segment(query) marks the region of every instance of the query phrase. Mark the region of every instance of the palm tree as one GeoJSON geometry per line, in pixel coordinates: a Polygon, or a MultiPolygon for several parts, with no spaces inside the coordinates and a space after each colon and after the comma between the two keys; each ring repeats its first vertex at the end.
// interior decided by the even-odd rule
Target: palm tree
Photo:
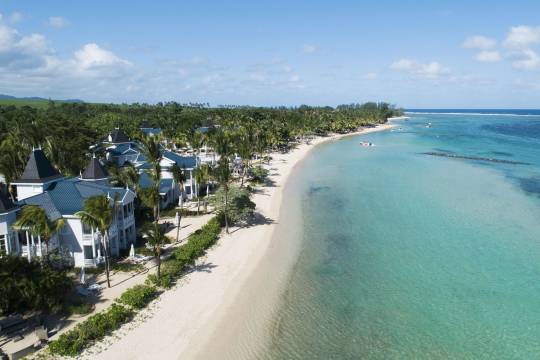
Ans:
{"type": "Polygon", "coordinates": [[[83,223],[94,229],[98,229],[101,235],[101,239],[100,243],[105,255],[105,263],[107,282],[108,287],[110,288],[109,269],[109,229],[112,224],[114,216],[114,203],[108,196],[102,195],[91,197],[85,200],[83,210],[76,213],[75,215],[79,217],[83,223]]]}
{"type": "Polygon", "coordinates": [[[154,219],[156,223],[159,221],[160,213],[160,205],[161,199],[160,195],[159,190],[161,179],[161,167],[158,162],[150,172],[149,176],[150,175],[153,183],[151,200],[153,200],[154,210],[154,219]]]}
{"type": "Polygon", "coordinates": [[[218,166],[216,170],[216,177],[219,183],[223,188],[225,196],[224,197],[224,219],[225,223],[226,233],[229,233],[228,218],[228,198],[229,186],[231,178],[231,174],[229,162],[229,158],[225,156],[221,156],[218,166]]]}
{"type": "Polygon", "coordinates": [[[162,228],[159,224],[155,223],[151,223],[145,230],[142,235],[147,239],[148,244],[152,246],[154,254],[156,258],[158,266],[157,269],[157,278],[160,279],[161,256],[162,250],[162,246],[168,242],[168,238],[166,237],[162,228]]]}
{"type": "Polygon", "coordinates": [[[206,197],[204,207],[205,205],[205,213],[207,213],[207,209],[210,192],[209,185],[210,185],[210,181],[213,175],[212,173],[212,169],[208,164],[204,164],[203,167],[203,171],[206,184],[206,197]]]}
{"type": "Polygon", "coordinates": [[[14,225],[14,228],[20,230],[25,230],[36,236],[40,236],[41,240],[45,243],[46,249],[46,263],[49,264],[49,240],[65,226],[65,220],[61,218],[51,221],[43,208],[35,205],[26,205],[22,210],[17,220],[14,225]]]}
{"type": "Polygon", "coordinates": [[[155,194],[151,197],[154,201],[154,217],[156,224],[159,219],[160,204],[159,189],[161,178],[161,168],[160,164],[162,157],[161,147],[158,141],[153,137],[147,137],[143,142],[143,153],[148,161],[152,167],[149,173],[152,179],[153,183],[154,193],[157,193],[157,197],[155,194]]]}
{"type": "Polygon", "coordinates": [[[195,174],[195,178],[197,190],[196,192],[197,194],[197,215],[199,215],[200,209],[200,196],[199,191],[201,184],[202,184],[207,181],[206,174],[204,168],[204,166],[199,166],[194,169],[195,174]]]}

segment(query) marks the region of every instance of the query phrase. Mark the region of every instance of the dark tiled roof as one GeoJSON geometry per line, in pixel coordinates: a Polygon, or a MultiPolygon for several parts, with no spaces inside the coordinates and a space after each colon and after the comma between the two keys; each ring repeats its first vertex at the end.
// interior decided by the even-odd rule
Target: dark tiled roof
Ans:
{"type": "Polygon", "coordinates": [[[10,197],[2,191],[0,189],[0,213],[5,213],[17,207],[15,205],[11,200],[10,197]]]}
{"type": "Polygon", "coordinates": [[[185,167],[186,168],[190,169],[191,168],[195,168],[197,163],[196,158],[193,156],[182,156],[170,151],[164,151],[163,153],[163,157],[168,159],[174,162],[181,168],[185,167]]]}
{"type": "Polygon", "coordinates": [[[108,148],[107,147],[107,152],[109,152],[114,155],[124,155],[128,153],[135,154],[139,153],[140,152],[136,148],[131,146],[131,144],[119,144],[117,145],[112,146],[108,148]]]}
{"type": "Polygon", "coordinates": [[[140,126],[141,129],[147,129],[151,128],[151,127],[148,122],[147,120],[144,120],[140,126]]]}
{"type": "Polygon", "coordinates": [[[23,200],[18,204],[25,205],[35,205],[40,207],[44,209],[47,215],[52,222],[62,217],[62,215],[55,205],[48,192],[44,192],[46,193],[39,194],[35,196],[23,200]]]}
{"type": "Polygon", "coordinates": [[[82,174],[81,179],[84,180],[99,180],[107,178],[109,175],[107,171],[100,162],[97,158],[93,157],[90,161],[88,165],[82,174]]]}
{"type": "Polygon", "coordinates": [[[119,201],[126,195],[127,190],[122,188],[112,187],[92,182],[85,182],[74,178],[58,181],[53,185],[44,193],[22,200],[20,204],[28,204],[37,205],[45,209],[50,219],[54,220],[63,215],[73,215],[77,212],[83,210],[85,200],[89,197],[108,194],[112,199],[116,196],[119,201]]]}
{"type": "Polygon", "coordinates": [[[15,182],[22,183],[41,183],[63,177],[52,165],[44,153],[41,149],[37,149],[32,151],[23,173],[20,179],[15,182]]]}
{"type": "Polygon", "coordinates": [[[111,133],[111,143],[123,143],[128,142],[131,140],[129,138],[122,129],[118,128],[111,133]]]}

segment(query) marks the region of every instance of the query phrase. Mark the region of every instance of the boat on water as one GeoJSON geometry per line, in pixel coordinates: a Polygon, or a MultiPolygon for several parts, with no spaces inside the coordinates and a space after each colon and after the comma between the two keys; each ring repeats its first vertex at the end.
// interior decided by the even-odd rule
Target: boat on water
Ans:
{"type": "Polygon", "coordinates": [[[364,147],[372,147],[376,145],[370,142],[363,141],[359,143],[361,144],[360,145],[364,147]]]}

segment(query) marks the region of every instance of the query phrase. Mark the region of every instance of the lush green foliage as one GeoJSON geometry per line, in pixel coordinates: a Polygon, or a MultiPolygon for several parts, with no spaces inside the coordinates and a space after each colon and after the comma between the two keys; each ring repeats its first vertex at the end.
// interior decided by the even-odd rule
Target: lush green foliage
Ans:
{"type": "Polygon", "coordinates": [[[163,262],[160,280],[155,276],[149,276],[148,281],[158,286],[166,288],[170,287],[175,279],[182,275],[187,265],[193,264],[196,259],[205,253],[208,248],[215,244],[221,231],[221,224],[218,218],[214,217],[200,229],[189,236],[186,244],[174,250],[171,257],[163,262]]]}
{"type": "MultiPolygon", "coordinates": [[[[94,144],[104,137],[117,126],[122,127],[130,137],[139,139],[143,137],[139,127],[145,118],[153,126],[163,128],[163,135],[179,145],[199,142],[200,133],[195,132],[196,127],[218,125],[224,129],[239,129],[238,124],[245,129],[235,135],[243,144],[247,141],[255,144],[260,154],[267,148],[276,148],[287,144],[290,139],[310,133],[323,134],[331,131],[338,132],[350,131],[362,125],[385,122],[388,116],[399,115],[400,111],[384,103],[374,103],[343,105],[336,108],[303,106],[292,108],[224,107],[213,108],[203,105],[183,105],[173,102],[154,105],[142,104],[127,105],[76,103],[59,103],[49,102],[47,107],[43,108],[4,106],[0,104],[0,172],[11,182],[20,176],[32,147],[42,145],[52,163],[65,175],[78,175],[87,163],[89,146],[94,144]]],[[[244,153],[240,147],[237,152],[244,153]]]]}
{"type": "Polygon", "coordinates": [[[119,298],[118,302],[129,306],[135,309],[141,309],[145,307],[157,294],[156,288],[151,286],[145,285],[136,285],[126,290],[119,298]]]}
{"type": "Polygon", "coordinates": [[[65,225],[65,221],[62,217],[52,222],[48,217],[44,209],[41,207],[34,205],[25,205],[18,215],[17,220],[14,225],[14,228],[20,230],[25,230],[34,235],[39,236],[46,246],[46,255],[47,263],[49,260],[49,242],[53,236],[61,230],[65,225]]]}
{"type": "MultiPolygon", "coordinates": [[[[247,220],[252,215],[256,205],[250,199],[250,193],[246,188],[242,188],[235,186],[233,186],[228,189],[228,204],[227,215],[228,219],[231,223],[235,223],[247,220]]],[[[216,192],[212,200],[220,217],[224,216],[225,208],[225,192],[223,187],[220,187],[216,192]]]]}
{"type": "Polygon", "coordinates": [[[83,322],[79,324],[73,329],[59,336],[57,340],[52,341],[49,345],[49,350],[54,354],[66,356],[77,356],[82,350],[93,342],[102,338],[113,331],[117,329],[123,324],[130,320],[134,314],[133,310],[117,304],[114,304],[105,311],[92,316],[83,322]]]}
{"type": "Polygon", "coordinates": [[[26,258],[15,256],[2,256],[0,259],[0,314],[9,314],[15,312],[21,312],[38,310],[51,311],[60,311],[64,295],[71,290],[72,283],[65,271],[58,271],[43,265],[36,261],[28,262],[26,258]]]}
{"type": "Polygon", "coordinates": [[[269,171],[260,165],[252,167],[249,171],[249,175],[251,180],[255,182],[261,183],[265,180],[269,173],[269,171]]]}
{"type": "Polygon", "coordinates": [[[114,272],[139,272],[144,270],[144,265],[140,263],[126,262],[113,262],[112,264],[111,262],[110,270],[114,272]]]}
{"type": "Polygon", "coordinates": [[[94,308],[95,307],[91,304],[86,302],[79,301],[75,303],[66,304],[64,307],[64,311],[68,314],[72,314],[85,315],[91,313],[94,308]]]}

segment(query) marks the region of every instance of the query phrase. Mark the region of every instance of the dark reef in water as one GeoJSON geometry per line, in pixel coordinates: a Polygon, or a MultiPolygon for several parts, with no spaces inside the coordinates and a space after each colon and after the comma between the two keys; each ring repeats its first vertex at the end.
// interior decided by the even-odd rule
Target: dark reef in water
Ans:
{"type": "Polygon", "coordinates": [[[531,194],[535,194],[539,196],[540,196],[540,177],[533,177],[529,178],[518,178],[519,183],[521,188],[526,192],[531,194]]]}
{"type": "Polygon", "coordinates": [[[508,164],[517,165],[531,165],[530,163],[501,159],[481,157],[469,156],[437,152],[425,152],[424,155],[428,155],[442,157],[461,159],[467,160],[482,161],[496,163],[508,164]]]}
{"type": "Polygon", "coordinates": [[[505,152],[499,151],[491,151],[491,153],[495,155],[502,156],[513,157],[513,154],[505,152]]]}

